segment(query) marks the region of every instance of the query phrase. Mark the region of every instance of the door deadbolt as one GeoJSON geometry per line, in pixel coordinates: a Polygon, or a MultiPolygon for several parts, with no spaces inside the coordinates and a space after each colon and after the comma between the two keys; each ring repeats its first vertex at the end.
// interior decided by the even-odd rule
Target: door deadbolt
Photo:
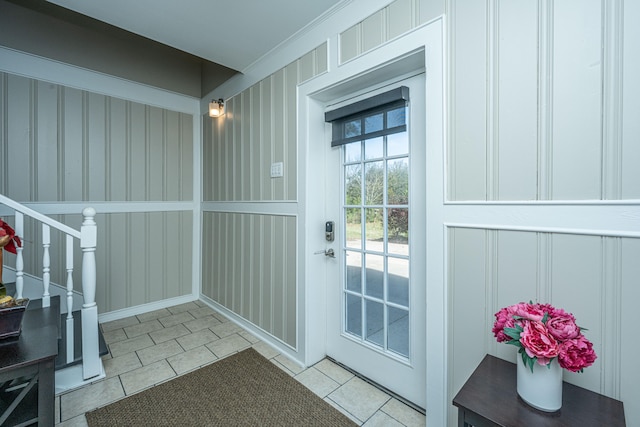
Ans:
{"type": "Polygon", "coordinates": [[[325,224],[325,235],[326,241],[331,242],[333,242],[335,237],[334,228],[335,230],[335,223],[332,221],[327,221],[325,224]]]}

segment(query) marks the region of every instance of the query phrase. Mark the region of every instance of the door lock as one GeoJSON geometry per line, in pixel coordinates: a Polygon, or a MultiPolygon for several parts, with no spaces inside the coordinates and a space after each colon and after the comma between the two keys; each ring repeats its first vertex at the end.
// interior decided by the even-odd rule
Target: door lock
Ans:
{"type": "Polygon", "coordinates": [[[335,230],[335,223],[332,221],[327,221],[325,224],[325,235],[326,241],[331,242],[333,242],[335,237],[334,228],[335,230]]]}

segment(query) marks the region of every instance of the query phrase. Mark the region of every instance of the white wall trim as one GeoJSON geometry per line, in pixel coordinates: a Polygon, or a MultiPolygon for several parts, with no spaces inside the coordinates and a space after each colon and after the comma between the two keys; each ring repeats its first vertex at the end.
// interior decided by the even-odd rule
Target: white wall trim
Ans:
{"type": "Polygon", "coordinates": [[[484,206],[640,206],[640,200],[636,199],[624,199],[622,200],[520,200],[498,201],[476,201],[472,200],[466,201],[455,201],[449,200],[445,201],[445,205],[456,206],[475,206],[479,205],[484,206]]]}
{"type": "Polygon", "coordinates": [[[0,46],[0,71],[74,88],[158,107],[195,115],[200,115],[200,99],[195,98],[160,89],[154,87],[74,66],[7,48],[0,46]]]}
{"type": "MultiPolygon", "coordinates": [[[[45,215],[64,214],[81,214],[83,209],[87,207],[95,207],[97,214],[122,213],[159,212],[191,211],[198,209],[198,203],[189,201],[185,202],[98,202],[94,201],[80,202],[62,202],[55,203],[24,203],[24,205],[45,215]]],[[[4,205],[0,205],[0,215],[13,215],[13,210],[8,208],[4,205]]]]}
{"type": "Polygon", "coordinates": [[[206,212],[217,212],[232,213],[253,214],[273,215],[286,216],[298,216],[298,203],[292,202],[202,202],[202,210],[206,212]]]}
{"type": "Polygon", "coordinates": [[[269,333],[263,329],[248,321],[205,295],[201,294],[199,299],[203,302],[230,319],[234,323],[255,335],[264,342],[278,351],[283,353],[291,360],[302,367],[307,367],[299,360],[298,349],[288,344],[269,333]]]}
{"type": "Polygon", "coordinates": [[[489,230],[512,231],[534,232],[545,233],[583,235],[593,236],[614,237],[640,238],[640,232],[608,230],[588,229],[580,229],[556,227],[540,227],[520,226],[502,225],[496,224],[462,223],[446,222],[444,225],[449,228],[463,228],[489,230]]]}
{"type": "Polygon", "coordinates": [[[587,208],[581,205],[475,205],[471,206],[459,205],[445,205],[445,223],[470,228],[502,229],[556,233],[596,235],[640,238],[640,206],[623,204],[617,205],[598,204],[587,208]]]}
{"type": "Polygon", "coordinates": [[[193,188],[192,193],[193,201],[189,210],[193,211],[192,224],[192,294],[195,298],[201,293],[202,283],[202,231],[203,227],[202,220],[202,211],[201,207],[203,198],[203,180],[202,169],[203,147],[204,136],[203,133],[203,120],[210,118],[199,114],[194,114],[192,122],[193,130],[193,162],[192,166],[193,174],[193,188]]]}

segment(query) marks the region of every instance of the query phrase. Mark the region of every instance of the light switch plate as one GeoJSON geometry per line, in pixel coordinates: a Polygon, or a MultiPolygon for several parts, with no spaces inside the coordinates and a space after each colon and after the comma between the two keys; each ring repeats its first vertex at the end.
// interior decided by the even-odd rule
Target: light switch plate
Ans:
{"type": "Polygon", "coordinates": [[[283,177],[283,162],[277,162],[271,164],[271,168],[270,173],[271,178],[282,177],[283,177]]]}

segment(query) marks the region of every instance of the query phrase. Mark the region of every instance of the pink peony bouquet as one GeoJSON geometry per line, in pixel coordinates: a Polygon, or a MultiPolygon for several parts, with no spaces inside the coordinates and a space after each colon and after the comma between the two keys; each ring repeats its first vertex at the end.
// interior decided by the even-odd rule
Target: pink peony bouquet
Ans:
{"type": "Polygon", "coordinates": [[[592,365],[597,357],[593,349],[592,343],[585,338],[580,327],[576,323],[573,315],[548,304],[520,303],[500,309],[495,315],[496,320],[492,330],[497,341],[517,346],[522,357],[523,363],[529,366],[532,371],[534,362],[544,366],[549,364],[556,356],[560,366],[572,372],[582,372],[584,368],[592,365]]]}

